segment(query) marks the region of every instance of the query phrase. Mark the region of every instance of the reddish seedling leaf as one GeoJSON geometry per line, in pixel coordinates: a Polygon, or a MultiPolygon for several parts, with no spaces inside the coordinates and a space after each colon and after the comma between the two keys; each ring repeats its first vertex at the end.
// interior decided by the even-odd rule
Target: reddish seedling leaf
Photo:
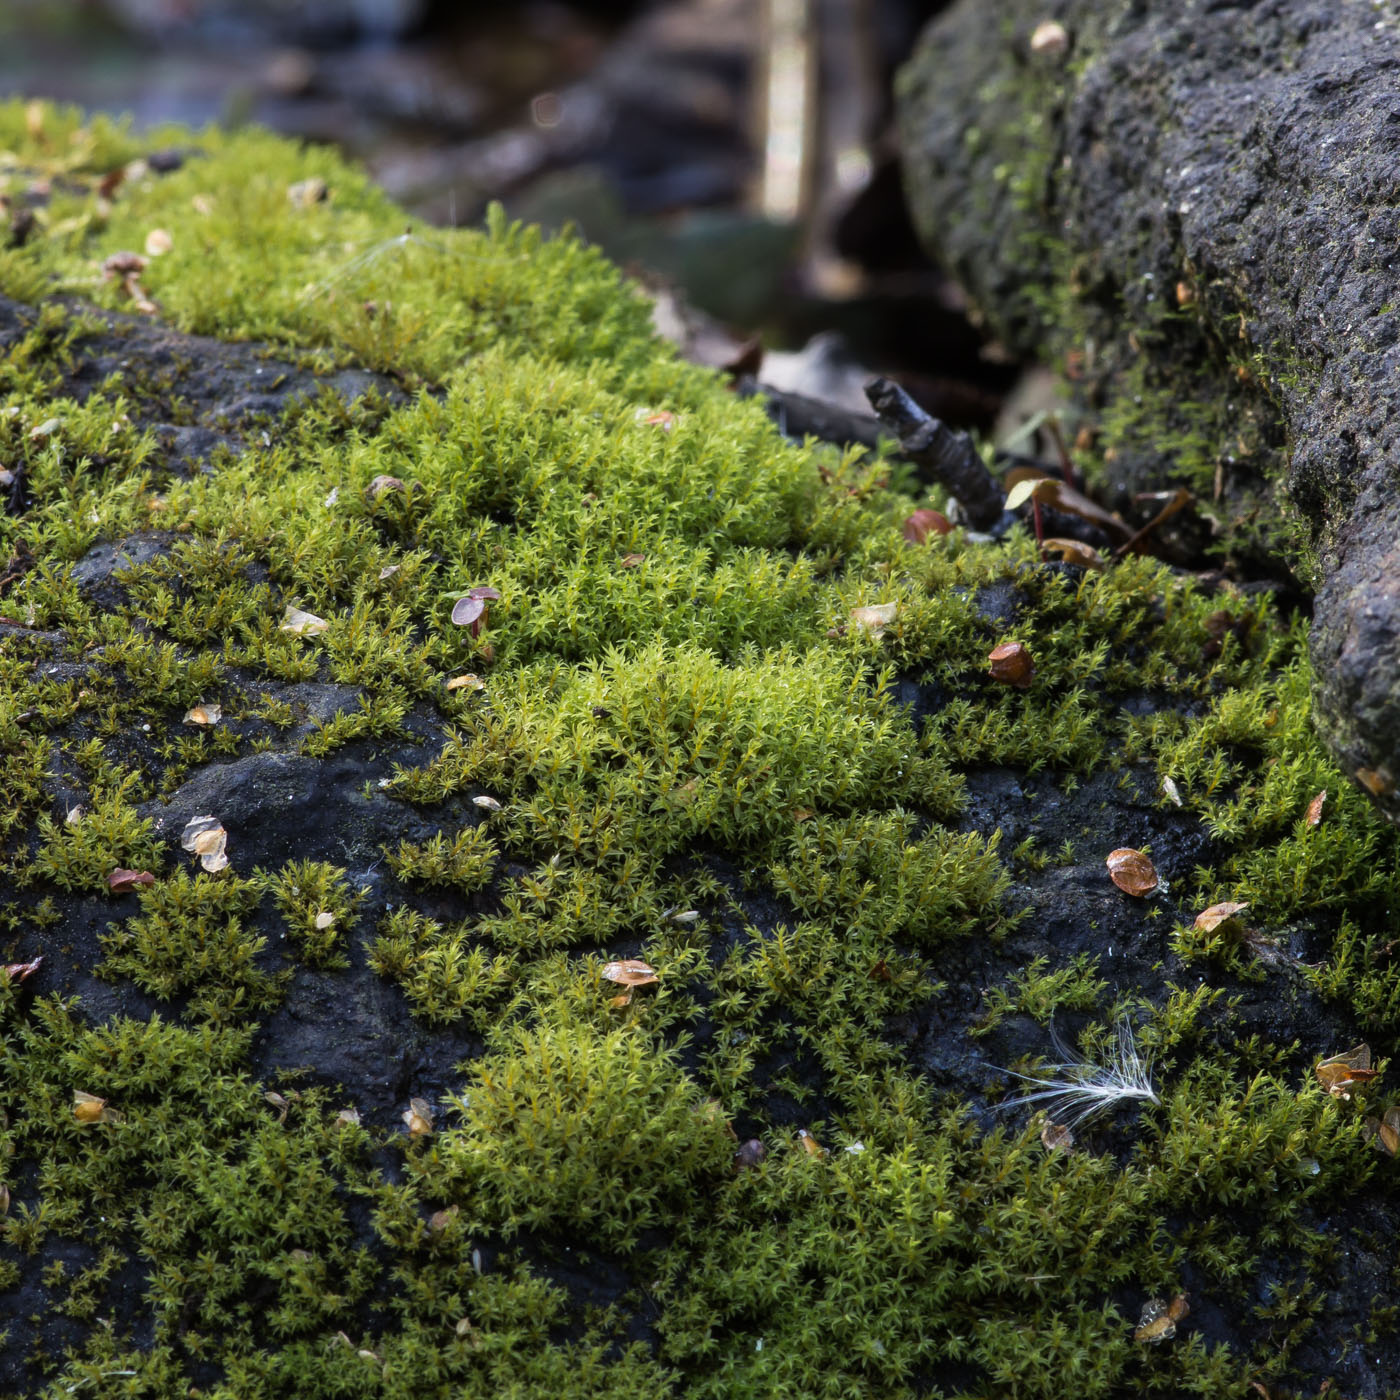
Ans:
{"type": "Polygon", "coordinates": [[[640,959],[627,959],[608,963],[602,969],[602,976],[606,979],[630,988],[657,984],[660,979],[655,969],[640,959]]]}
{"type": "Polygon", "coordinates": [[[1210,932],[1225,924],[1235,920],[1236,916],[1249,907],[1247,903],[1224,902],[1210,906],[1199,914],[1194,921],[1194,928],[1204,932],[1210,932]]]}
{"type": "Polygon", "coordinates": [[[908,541],[915,544],[923,544],[933,535],[941,536],[949,534],[953,527],[945,515],[938,511],[927,508],[922,508],[913,512],[905,521],[903,527],[903,537],[908,541]]]}
{"type": "Polygon", "coordinates": [[[125,893],[137,887],[149,887],[155,885],[155,878],[152,872],[143,870],[139,871],[118,867],[112,870],[107,878],[110,891],[114,893],[125,893]]]}
{"type": "Polygon", "coordinates": [[[1309,828],[1318,826],[1322,819],[1324,805],[1328,795],[1327,790],[1323,789],[1310,802],[1305,815],[1305,823],[1309,828]]]}
{"type": "Polygon", "coordinates": [[[991,678],[1001,683],[1020,689],[1028,689],[1034,677],[1035,669],[1031,652],[1020,642],[1007,642],[999,645],[988,655],[989,671],[991,678]]]}
{"type": "Polygon", "coordinates": [[[487,621],[489,602],[499,600],[501,596],[497,590],[488,586],[479,586],[470,590],[454,604],[451,615],[454,624],[470,627],[472,636],[479,636],[487,621]]]}
{"type": "Polygon", "coordinates": [[[22,982],[32,975],[37,972],[43,961],[42,955],[28,962],[7,964],[3,966],[3,970],[8,980],[12,982],[22,982]]]}
{"type": "Polygon", "coordinates": [[[1119,848],[1110,853],[1106,860],[1107,867],[1113,883],[1127,894],[1137,897],[1143,897],[1152,893],[1158,888],[1160,881],[1152,862],[1143,852],[1130,848],[1119,848]]]}

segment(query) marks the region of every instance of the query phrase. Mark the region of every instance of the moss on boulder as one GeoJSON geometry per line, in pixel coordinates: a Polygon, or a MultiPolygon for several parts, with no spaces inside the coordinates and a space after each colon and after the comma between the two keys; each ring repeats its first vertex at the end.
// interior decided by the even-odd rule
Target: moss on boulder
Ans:
{"type": "Polygon", "coordinates": [[[1244,564],[1285,563],[1316,597],[1317,722],[1341,765],[1392,819],[1400,819],[1400,617],[1393,584],[1400,513],[1394,487],[1400,432],[1395,385],[1400,308],[1392,251],[1399,235],[1400,135],[1390,76],[1400,59],[1400,37],[1385,7],[1306,0],[1238,7],[1201,0],[1162,9],[1113,0],[978,5],[964,0],[931,24],[902,77],[901,120],[911,202],[923,233],[971,290],[996,330],[1022,349],[1051,354],[1065,365],[1098,432],[1093,467],[1104,489],[1120,501],[1173,480],[1190,486],[1213,525],[1215,550],[1244,564]],[[1040,24],[1059,26],[1033,44],[1040,24]]]}
{"type": "Polygon", "coordinates": [[[482,232],[415,228],[337,158],[255,133],[134,136],[99,119],[0,104],[7,199],[40,208],[28,240],[0,255],[0,459],[9,474],[0,601],[0,960],[1,1386],[17,1395],[269,1397],[1243,1394],[1248,1381],[1367,1393],[1400,1355],[1388,1307],[1396,1165],[1370,1142],[1386,1081],[1329,1095],[1312,1064],[1366,1035],[1380,1060],[1400,1030],[1400,985],[1386,920],[1400,898],[1395,835],[1344,782],[1311,734],[1304,632],[1262,598],[1203,586],[1142,558],[1095,573],[1041,564],[1029,540],[903,539],[915,498],[890,462],[781,440],[762,413],[652,339],[646,302],[594,251],[494,221],[482,232]],[[1054,1017],[1087,1058],[1108,1054],[1124,1016],[1152,1067],[1155,1102],[1132,1098],[1051,1151],[1005,1070],[1043,1065],[1054,1017]],[[1121,846],[1148,848],[1164,884],[1142,899],[1114,888],[1103,860],[1121,846]],[[1134,1336],[1144,1305],[1188,1292],[1193,1312],[1158,1346],[1134,1336]],[[1036,675],[1023,691],[988,676],[987,652],[1012,639],[1032,650],[1036,675]],[[1249,918],[1196,927],[1202,907],[1247,901],[1249,918]]]}

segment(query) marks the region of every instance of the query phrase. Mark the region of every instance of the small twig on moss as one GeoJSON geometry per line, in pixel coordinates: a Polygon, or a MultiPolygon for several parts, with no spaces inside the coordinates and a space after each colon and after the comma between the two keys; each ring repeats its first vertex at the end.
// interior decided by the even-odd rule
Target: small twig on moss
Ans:
{"type": "Polygon", "coordinates": [[[1118,1022],[1115,1046],[1104,1064],[1095,1064],[1070,1050],[1050,1024],[1051,1040],[1063,1060],[1047,1069],[1050,1079],[1004,1069],[1000,1071],[1040,1087],[1035,1091],[997,1105],[1000,1110],[1043,1102],[1055,1121],[1071,1127],[1131,1099],[1160,1104],[1151,1082],[1151,1062],[1140,1054],[1132,1025],[1125,1017],[1118,1022]]]}
{"type": "Polygon", "coordinates": [[[1002,517],[1006,493],[985,466],[967,434],[953,430],[924,411],[899,385],[879,376],[865,385],[866,395],[886,429],[898,439],[901,455],[925,470],[961,503],[969,524],[979,530],[987,530],[1002,517]]]}

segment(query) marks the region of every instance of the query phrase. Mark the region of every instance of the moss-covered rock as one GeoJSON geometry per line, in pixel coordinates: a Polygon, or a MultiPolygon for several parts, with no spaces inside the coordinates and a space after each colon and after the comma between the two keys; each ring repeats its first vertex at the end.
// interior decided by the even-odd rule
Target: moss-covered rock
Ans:
{"type": "Polygon", "coordinates": [[[1320,727],[1341,764],[1393,819],[1400,819],[1400,621],[1392,583],[1400,509],[1393,486],[1400,440],[1395,383],[1400,307],[1393,261],[1400,150],[1390,74],[1400,58],[1400,36],[1382,7],[1314,0],[1237,7],[1201,1],[1164,8],[1107,0],[981,5],[965,0],[931,25],[902,79],[901,108],[910,197],[923,232],[973,292],[994,327],[1019,347],[1061,356],[1091,409],[1100,482],[1119,499],[1174,479],[1190,486],[1218,529],[1217,545],[1237,559],[1284,558],[1317,596],[1313,637],[1320,727]]]}
{"type": "Polygon", "coordinates": [[[482,232],[416,229],[337,159],[253,133],[164,133],[149,146],[101,120],[0,105],[7,199],[40,209],[28,241],[0,255],[0,457],[10,480],[0,528],[0,1184],[0,1383],[14,1395],[275,1397],[1244,1394],[1249,1381],[1372,1394],[1400,1356],[1389,1307],[1396,1172],[1367,1125],[1390,1105],[1385,1078],[1330,1095],[1312,1066],[1366,1036],[1380,1061],[1400,1031],[1397,838],[1335,770],[1311,732],[1304,630],[1268,603],[1130,558],[1097,573],[1041,564],[1029,540],[903,539],[914,497],[888,461],[783,442],[761,412],[651,338],[646,302],[594,251],[495,222],[482,232]],[[1035,1075],[1061,1034],[1089,1059],[1115,1055],[1122,1020],[1152,1064],[1149,1085],[1051,1151],[1004,1067],[1035,1075]],[[1164,884],[1144,898],[1116,889],[1103,861],[1122,846],[1148,848],[1164,884]],[[1188,1292],[1192,1311],[1160,1345],[1134,1336],[1145,1303],[1188,1292]],[[1025,690],[992,679],[987,652],[1014,639],[1035,656],[1025,690]],[[1244,917],[1197,928],[1195,914],[1219,900],[1249,903],[1244,917]]]}

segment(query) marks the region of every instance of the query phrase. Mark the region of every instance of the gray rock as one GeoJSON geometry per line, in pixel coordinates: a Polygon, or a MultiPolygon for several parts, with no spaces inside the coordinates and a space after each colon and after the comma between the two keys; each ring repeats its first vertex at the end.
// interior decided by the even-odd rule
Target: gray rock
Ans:
{"type": "Polygon", "coordinates": [[[964,282],[998,334],[1022,351],[1076,354],[1074,365],[1108,448],[1100,480],[1118,501],[1169,476],[1188,482],[1215,516],[1237,561],[1285,557],[1315,595],[1316,721],[1342,766],[1398,821],[1400,817],[1400,498],[1394,486],[1400,444],[1400,30],[1391,10],[1358,0],[1191,0],[1165,7],[1120,0],[1012,0],[994,7],[963,0],[930,26],[900,81],[900,112],[912,206],[923,236],[964,282]],[[1068,48],[1031,44],[1037,26],[1051,19],[1065,26],[1068,48]]]}

